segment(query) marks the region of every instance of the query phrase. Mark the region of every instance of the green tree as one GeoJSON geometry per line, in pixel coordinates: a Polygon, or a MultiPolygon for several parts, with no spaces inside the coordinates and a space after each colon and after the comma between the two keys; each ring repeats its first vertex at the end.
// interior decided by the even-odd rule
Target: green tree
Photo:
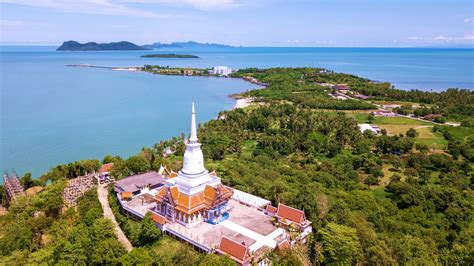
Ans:
{"type": "Polygon", "coordinates": [[[201,266],[234,266],[235,264],[235,262],[227,256],[223,256],[214,254],[206,254],[199,264],[201,266]]]}
{"type": "Polygon", "coordinates": [[[153,264],[154,260],[148,249],[143,247],[135,247],[128,253],[124,254],[120,260],[120,262],[124,265],[128,266],[129,265],[149,265],[153,264]]]}
{"type": "Polygon", "coordinates": [[[406,133],[407,136],[413,138],[415,138],[418,134],[416,130],[414,128],[410,128],[406,133]]]}
{"type": "Polygon", "coordinates": [[[112,163],[116,163],[123,160],[120,156],[118,156],[106,155],[102,161],[103,164],[112,163]]]}
{"type": "Polygon", "coordinates": [[[375,119],[375,115],[372,113],[370,113],[367,117],[367,123],[371,124],[373,123],[375,119]]]}
{"type": "Polygon", "coordinates": [[[133,156],[129,158],[126,160],[126,164],[127,168],[131,171],[136,174],[143,173],[149,170],[150,169],[150,165],[146,159],[142,157],[137,155],[138,156],[133,156]]]}
{"type": "Polygon", "coordinates": [[[150,245],[159,240],[159,239],[161,235],[161,231],[157,228],[155,223],[152,219],[151,214],[149,211],[145,216],[141,222],[141,231],[138,238],[141,245],[150,245]]]}
{"type": "Polygon", "coordinates": [[[361,246],[355,229],[347,226],[337,224],[331,222],[319,230],[318,235],[321,240],[323,249],[323,258],[321,262],[339,264],[350,264],[358,262],[362,256],[361,246]]]}
{"type": "Polygon", "coordinates": [[[121,243],[117,240],[113,238],[109,238],[99,242],[94,246],[90,260],[92,264],[99,265],[114,265],[119,264],[121,258],[126,252],[121,243]]]}
{"type": "Polygon", "coordinates": [[[425,153],[429,151],[429,149],[428,145],[427,145],[423,143],[416,143],[415,146],[416,150],[417,150],[422,153],[425,153]]]}
{"type": "Polygon", "coordinates": [[[95,220],[91,228],[92,232],[93,241],[97,243],[103,240],[110,238],[115,238],[114,229],[114,227],[111,220],[106,218],[100,218],[95,220]]]}

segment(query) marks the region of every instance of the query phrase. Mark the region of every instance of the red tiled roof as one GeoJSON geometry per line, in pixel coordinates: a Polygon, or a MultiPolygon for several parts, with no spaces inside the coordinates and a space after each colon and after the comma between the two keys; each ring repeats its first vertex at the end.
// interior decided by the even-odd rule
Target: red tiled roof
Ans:
{"type": "Polygon", "coordinates": [[[292,222],[294,222],[300,224],[305,220],[305,216],[303,211],[293,208],[283,204],[278,204],[277,216],[284,218],[292,222]]]}
{"type": "Polygon", "coordinates": [[[290,242],[286,239],[284,240],[279,243],[278,242],[277,248],[280,250],[288,249],[292,247],[291,246],[290,242]]]}
{"type": "Polygon", "coordinates": [[[244,245],[240,243],[236,242],[231,239],[224,236],[221,239],[218,251],[221,253],[229,255],[230,257],[240,263],[247,262],[250,258],[247,252],[247,247],[244,245]]]}
{"type": "Polygon", "coordinates": [[[112,163],[106,163],[108,164],[103,164],[99,170],[99,174],[100,173],[110,172],[114,164],[112,163]]]}
{"type": "Polygon", "coordinates": [[[153,212],[151,212],[152,214],[152,220],[157,223],[161,225],[164,225],[167,221],[165,217],[157,213],[153,212]]]}
{"type": "Polygon", "coordinates": [[[133,196],[132,192],[121,192],[121,196],[123,200],[124,199],[132,198],[133,196]]]}
{"type": "Polygon", "coordinates": [[[277,208],[273,206],[270,204],[269,203],[266,207],[266,209],[267,211],[273,213],[274,215],[277,211],[277,208]]]}

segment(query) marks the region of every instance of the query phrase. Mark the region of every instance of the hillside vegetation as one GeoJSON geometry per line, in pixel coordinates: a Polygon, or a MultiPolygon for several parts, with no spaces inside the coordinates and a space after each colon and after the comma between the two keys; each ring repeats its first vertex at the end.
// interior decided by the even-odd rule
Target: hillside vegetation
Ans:
{"type": "MultiPolygon", "coordinates": [[[[279,68],[275,69],[246,69],[233,74],[240,77],[252,77],[269,84],[268,88],[248,92],[243,95],[255,97],[261,103],[250,108],[223,112],[225,119],[213,120],[199,126],[198,135],[202,143],[207,169],[217,171],[226,185],[269,199],[274,204],[281,202],[304,210],[315,230],[308,243],[281,254],[269,254],[269,259],[277,264],[288,265],[318,264],[423,265],[443,264],[452,265],[472,265],[474,261],[474,196],[473,192],[474,130],[467,115],[472,108],[472,92],[455,89],[433,95],[432,93],[406,92],[406,98],[396,96],[401,92],[391,88],[389,84],[376,84],[359,77],[307,68],[279,68]],[[410,127],[405,131],[377,136],[367,132],[361,133],[357,125],[361,118],[338,110],[372,109],[373,105],[367,101],[343,101],[330,98],[327,94],[329,89],[317,84],[322,82],[346,83],[362,92],[382,90],[375,96],[385,100],[408,100],[419,103],[430,100],[430,107],[447,117],[455,116],[466,121],[459,127],[430,124],[429,132],[443,140],[435,153],[421,138],[427,134],[410,127]]],[[[139,223],[119,217],[119,222],[135,245],[141,247],[128,254],[115,245],[116,240],[105,232],[106,238],[96,238],[95,223],[107,225],[97,214],[101,211],[92,207],[59,211],[60,201],[56,196],[64,179],[71,178],[91,168],[98,167],[96,161],[84,161],[58,167],[41,176],[40,183],[52,181],[47,190],[11,209],[9,214],[0,218],[0,248],[3,261],[47,261],[58,264],[66,260],[81,263],[101,263],[105,259],[96,253],[95,249],[109,250],[107,258],[112,263],[118,260],[149,263],[221,265],[230,262],[224,258],[199,254],[176,241],[160,236],[151,230],[147,219],[139,223]],[[38,222],[33,214],[37,211],[42,211],[47,222],[38,222]],[[59,225],[73,229],[64,229],[62,234],[57,234],[59,225]]],[[[162,164],[176,171],[180,169],[184,150],[183,139],[187,136],[183,135],[145,148],[136,155],[126,159],[115,156],[106,156],[102,163],[114,162],[113,175],[118,178],[159,168],[162,164]],[[176,151],[174,155],[163,157],[163,150],[169,146],[176,151]]],[[[85,197],[91,206],[95,206],[94,196],[85,197]]],[[[399,121],[398,126],[407,124],[399,121]]]]}

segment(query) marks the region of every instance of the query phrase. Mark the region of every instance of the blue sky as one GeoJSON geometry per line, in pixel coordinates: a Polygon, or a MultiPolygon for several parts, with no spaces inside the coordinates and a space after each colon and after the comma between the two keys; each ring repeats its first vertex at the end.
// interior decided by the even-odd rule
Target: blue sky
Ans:
{"type": "Polygon", "coordinates": [[[56,45],[68,40],[105,42],[127,40],[140,44],[193,40],[203,42],[212,42],[248,46],[317,46],[330,47],[334,46],[427,47],[474,47],[474,1],[470,0],[253,0],[88,0],[84,1],[66,0],[0,0],[0,44],[31,44],[56,45]]]}

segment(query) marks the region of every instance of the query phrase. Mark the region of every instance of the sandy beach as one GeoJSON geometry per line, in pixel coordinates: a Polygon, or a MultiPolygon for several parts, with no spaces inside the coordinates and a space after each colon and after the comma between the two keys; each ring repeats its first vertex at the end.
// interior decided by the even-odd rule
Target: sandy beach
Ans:
{"type": "Polygon", "coordinates": [[[237,99],[235,104],[233,108],[232,109],[244,108],[250,106],[254,99],[252,98],[243,98],[241,99],[237,99]]]}
{"type": "Polygon", "coordinates": [[[128,68],[113,68],[113,70],[120,71],[138,71],[139,69],[135,67],[130,67],[128,68]]]}

